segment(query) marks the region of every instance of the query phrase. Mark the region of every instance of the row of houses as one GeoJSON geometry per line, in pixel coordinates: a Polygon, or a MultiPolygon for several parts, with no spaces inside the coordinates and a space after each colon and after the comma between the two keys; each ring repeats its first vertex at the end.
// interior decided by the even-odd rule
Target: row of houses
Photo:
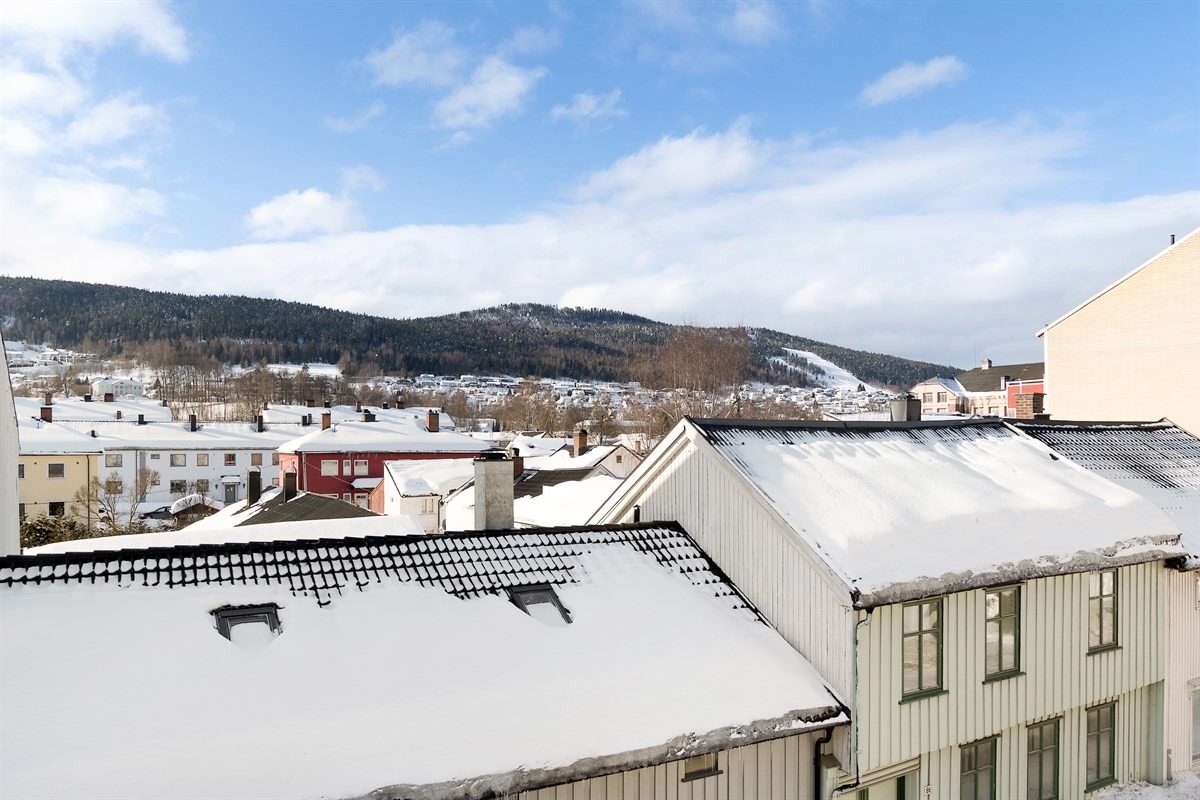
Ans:
{"type": "MultiPolygon", "coordinates": [[[[810,422],[684,419],[578,524],[514,529],[520,485],[556,488],[548,475],[531,482],[526,458],[599,465],[621,453],[588,454],[586,445],[524,442],[514,451],[470,454],[474,530],[436,534],[407,515],[377,514],[300,486],[304,470],[285,471],[282,485],[180,532],[63,543],[0,560],[0,652],[7,680],[0,682],[0,777],[5,793],[20,796],[326,796],[392,798],[939,798],[1078,798],[1128,780],[1162,782],[1181,770],[1200,768],[1200,439],[1174,421],[918,420],[906,405],[903,422],[810,422]],[[98,664],[84,681],[73,666],[82,656],[98,664]]],[[[440,491],[460,480],[438,475],[451,459],[427,459],[426,487],[440,491]]],[[[389,465],[399,499],[422,477],[389,465]]]]}

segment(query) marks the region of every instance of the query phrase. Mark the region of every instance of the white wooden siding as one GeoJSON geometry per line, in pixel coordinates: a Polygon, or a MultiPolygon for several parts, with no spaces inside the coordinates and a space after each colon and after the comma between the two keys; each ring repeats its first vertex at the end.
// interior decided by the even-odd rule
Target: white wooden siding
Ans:
{"type": "Polygon", "coordinates": [[[641,520],[676,520],[762,612],[790,644],[802,653],[848,703],[853,695],[852,609],[849,591],[819,560],[815,559],[759,497],[706,442],[688,442],[685,451],[671,461],[645,490],[632,500],[641,506],[641,520]]]}
{"type": "Polygon", "coordinates": [[[1118,649],[1088,656],[1088,573],[1033,580],[1021,585],[1021,676],[984,684],[984,589],[945,595],[943,609],[944,694],[901,704],[902,605],[877,607],[861,630],[862,685],[858,713],[861,768],[869,771],[931,751],[975,741],[1032,720],[1057,716],[1162,681],[1165,675],[1164,568],[1160,562],[1121,568],[1118,572],[1118,649]]]}
{"type": "MultiPolygon", "coordinates": [[[[1114,776],[1117,783],[1147,779],[1153,771],[1155,728],[1159,723],[1156,712],[1160,702],[1161,683],[1097,702],[1115,702],[1114,759],[1114,776]]],[[[1085,796],[1086,776],[1086,707],[1078,707],[1059,714],[1059,796],[1063,798],[1081,798],[1085,796]]],[[[1023,724],[1000,731],[997,746],[996,797],[1017,799],[1026,797],[1027,761],[1027,726],[1023,724]]],[[[951,800],[960,800],[960,748],[954,745],[928,753],[921,761],[919,796],[951,800]]],[[[1056,718],[1052,716],[1032,721],[1038,722],[1056,718]]]]}
{"type": "Polygon", "coordinates": [[[811,733],[778,739],[719,752],[717,765],[722,774],[683,783],[683,761],[679,761],[507,796],[508,800],[768,800],[813,800],[813,745],[819,734],[811,733]]]}
{"type": "Polygon", "coordinates": [[[1167,597],[1169,624],[1166,689],[1166,747],[1171,750],[1171,770],[1186,770],[1191,768],[1191,726],[1192,704],[1191,693],[1195,690],[1188,682],[1200,679],[1200,571],[1169,571],[1167,581],[1167,597]]]}

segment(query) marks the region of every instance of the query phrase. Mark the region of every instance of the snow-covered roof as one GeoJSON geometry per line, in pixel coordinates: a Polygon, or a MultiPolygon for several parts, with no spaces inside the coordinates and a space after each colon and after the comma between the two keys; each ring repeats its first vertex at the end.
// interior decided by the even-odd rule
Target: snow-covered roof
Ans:
{"type": "Polygon", "coordinates": [[[508,446],[509,452],[518,454],[526,459],[549,456],[564,448],[572,445],[572,440],[565,438],[547,436],[543,434],[520,434],[512,439],[508,446]]]}
{"type": "Polygon", "coordinates": [[[539,495],[514,498],[514,517],[517,524],[524,526],[554,526],[582,524],[587,521],[622,483],[622,479],[606,475],[597,475],[586,479],[545,486],[539,495]]]}
{"type": "Polygon", "coordinates": [[[398,418],[394,419],[378,419],[374,422],[348,421],[333,424],[330,428],[313,432],[288,441],[278,449],[283,453],[365,453],[369,452],[476,453],[488,449],[488,443],[451,431],[428,432],[423,423],[410,419],[398,418]]]}
{"type": "Polygon", "coordinates": [[[186,422],[148,421],[144,424],[126,421],[55,421],[53,425],[71,429],[85,435],[94,430],[102,441],[104,450],[141,449],[213,450],[230,449],[274,450],[294,437],[294,430],[277,430],[267,427],[260,433],[252,422],[217,422],[203,423],[193,432],[186,422]]]}
{"type": "Polygon", "coordinates": [[[97,438],[56,423],[46,423],[30,417],[19,417],[17,421],[17,434],[20,455],[63,454],[98,454],[103,451],[103,446],[97,438]]]}
{"type": "MultiPolygon", "coordinates": [[[[53,417],[55,421],[100,421],[116,419],[116,412],[120,411],[124,421],[136,420],[139,413],[148,421],[167,422],[171,420],[171,409],[154,400],[135,397],[119,397],[110,403],[95,399],[91,402],[86,402],[80,397],[56,395],[52,403],[53,417]]],[[[42,397],[15,398],[18,416],[38,417],[43,401],[42,397]]]]}
{"type": "Polygon", "coordinates": [[[958,396],[962,396],[968,393],[964,386],[955,378],[950,378],[937,376],[920,382],[914,385],[910,391],[915,391],[919,387],[930,385],[937,385],[942,387],[958,396]]]}
{"type": "Polygon", "coordinates": [[[843,723],[842,707],[812,666],[767,625],[681,529],[656,525],[254,544],[0,558],[1,644],[6,679],[0,682],[0,769],[7,794],[24,797],[219,798],[362,796],[381,787],[391,796],[480,797],[521,791],[843,723]],[[252,646],[223,639],[209,613],[221,607],[278,603],[281,632],[252,646]],[[552,585],[571,622],[555,626],[525,614],[506,598],[506,588],[534,584],[552,585]]]}
{"type": "Polygon", "coordinates": [[[1147,498],[1170,516],[1182,534],[1182,542],[1190,554],[1189,567],[1200,568],[1200,439],[1166,421],[1155,423],[1112,423],[1009,420],[1010,424],[1067,458],[1094,473],[1130,489],[1147,498]]]}
{"type": "Polygon", "coordinates": [[[573,448],[558,450],[552,454],[534,461],[526,459],[525,464],[541,470],[572,469],[578,469],[594,467],[614,452],[618,448],[613,445],[593,445],[586,448],[582,454],[575,456],[573,448]]]}
{"type": "Polygon", "coordinates": [[[384,462],[385,478],[390,479],[401,496],[418,496],[439,495],[444,496],[472,480],[474,475],[474,459],[413,459],[384,462]]]}
{"type": "Polygon", "coordinates": [[[333,423],[349,421],[361,421],[363,412],[368,410],[375,416],[377,421],[390,422],[411,422],[424,428],[428,412],[433,411],[438,415],[440,431],[455,431],[455,420],[440,409],[429,407],[384,408],[380,405],[370,405],[358,408],[352,405],[332,405],[328,408],[321,406],[291,405],[271,405],[260,412],[266,422],[280,424],[288,423],[299,424],[304,416],[311,416],[314,424],[319,424],[322,414],[329,413],[333,423]]]}
{"type": "Polygon", "coordinates": [[[859,605],[871,606],[999,582],[1183,555],[1177,526],[1147,499],[1052,454],[1047,448],[997,422],[931,423],[829,423],[692,420],[704,437],[739,471],[801,538],[859,594],[859,605]]]}
{"type": "MultiPolygon", "coordinates": [[[[423,528],[410,517],[402,515],[374,515],[337,519],[297,520],[256,524],[239,524],[245,521],[236,514],[246,506],[243,501],[226,507],[219,512],[179,530],[75,540],[53,543],[26,550],[29,555],[135,550],[151,548],[238,543],[284,541],[297,541],[356,536],[388,536],[424,534],[423,528]]],[[[302,492],[297,499],[306,495],[302,492]]]]}

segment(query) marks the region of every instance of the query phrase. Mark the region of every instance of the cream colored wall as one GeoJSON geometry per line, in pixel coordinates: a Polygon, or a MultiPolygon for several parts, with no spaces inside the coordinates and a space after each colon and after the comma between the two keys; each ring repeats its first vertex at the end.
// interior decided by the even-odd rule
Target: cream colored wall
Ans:
{"type": "Polygon", "coordinates": [[[922,403],[922,413],[957,413],[965,410],[966,402],[963,398],[946,388],[943,384],[935,381],[925,381],[914,386],[908,391],[922,403]],[[945,393],[946,398],[943,402],[938,400],[939,393],[945,393]],[[931,400],[927,402],[923,399],[925,393],[931,394],[931,400]]]}
{"type": "Polygon", "coordinates": [[[77,491],[86,486],[92,476],[98,475],[99,456],[86,454],[64,455],[55,454],[51,455],[25,455],[20,457],[18,463],[24,465],[25,478],[18,480],[18,502],[24,504],[27,517],[47,513],[48,502],[63,502],[67,504],[66,514],[70,514],[71,501],[77,491]],[[48,478],[48,463],[61,463],[65,465],[65,478],[48,478]]]}
{"type": "Polygon", "coordinates": [[[804,734],[722,751],[717,754],[717,766],[721,774],[706,778],[683,782],[683,761],[677,761],[529,792],[507,795],[508,800],[813,800],[813,750],[816,734],[804,734]]]}
{"type": "MultiPolygon", "coordinates": [[[[1146,779],[1152,768],[1157,706],[1161,703],[1160,684],[1101,699],[1097,702],[1115,702],[1114,775],[1117,783],[1146,779]]],[[[1029,721],[1038,722],[1060,718],[1059,798],[1084,798],[1086,782],[1086,708],[1080,707],[1029,721]]],[[[1024,798],[1026,794],[1027,762],[1027,727],[1022,724],[998,732],[996,787],[996,798],[1024,798]]],[[[921,760],[919,797],[931,797],[940,800],[960,800],[961,748],[953,746],[934,751],[921,760]]]]}
{"type": "Polygon", "coordinates": [[[1200,371],[1196,364],[1200,337],[1200,234],[1193,234],[1153,262],[1046,331],[1045,338],[1047,409],[1054,419],[1143,421],[1167,417],[1193,434],[1200,435],[1200,371]]]}
{"type": "Polygon", "coordinates": [[[1169,628],[1166,687],[1166,745],[1172,752],[1172,770],[1200,769],[1200,761],[1192,765],[1191,756],[1192,692],[1200,689],[1200,597],[1200,571],[1172,571],[1167,575],[1169,628]]]}
{"type": "Polygon", "coordinates": [[[1165,567],[1159,562],[1121,568],[1118,573],[1118,649],[1088,655],[1088,573],[1033,580],[1022,584],[1020,676],[984,684],[984,589],[944,596],[943,695],[902,703],[902,605],[875,608],[860,629],[860,701],[857,706],[860,761],[864,773],[929,752],[982,739],[1030,721],[1062,715],[1163,681],[1166,673],[1165,567]]]}

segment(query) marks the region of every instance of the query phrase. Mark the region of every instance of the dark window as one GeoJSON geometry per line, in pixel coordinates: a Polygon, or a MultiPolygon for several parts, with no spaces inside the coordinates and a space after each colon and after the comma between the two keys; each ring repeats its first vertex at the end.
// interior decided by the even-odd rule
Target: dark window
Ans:
{"type": "Polygon", "coordinates": [[[110,453],[105,455],[105,468],[119,468],[123,466],[123,454],[117,453],[110,453]]]}
{"type": "Polygon", "coordinates": [[[186,491],[186,480],[170,480],[169,489],[172,494],[184,494],[186,491]]]}
{"type": "Polygon", "coordinates": [[[1089,574],[1089,649],[1101,649],[1115,646],[1117,641],[1117,611],[1116,607],[1117,589],[1117,574],[1115,569],[1109,569],[1089,574]]]}
{"type": "Polygon", "coordinates": [[[933,402],[933,392],[926,392],[922,394],[922,402],[927,404],[933,402]]]}
{"type": "Polygon", "coordinates": [[[281,632],[281,628],[278,613],[279,607],[274,603],[261,605],[234,607],[223,607],[212,612],[218,632],[233,643],[250,648],[260,647],[268,643],[281,632]]]}
{"type": "Polygon", "coordinates": [[[940,690],[942,683],[942,602],[941,598],[905,604],[903,608],[903,644],[902,648],[903,670],[902,690],[904,695],[913,695],[940,690]]]}
{"type": "Polygon", "coordinates": [[[51,479],[65,478],[65,463],[49,463],[47,466],[47,477],[51,479]]]}
{"type": "Polygon", "coordinates": [[[510,597],[513,603],[530,616],[546,624],[553,626],[565,626],[571,622],[570,614],[562,605],[553,588],[547,585],[518,587],[509,590],[510,597]]]}
{"type": "Polygon", "coordinates": [[[174,453],[170,455],[169,465],[172,467],[186,467],[186,454],[180,453],[174,453]]]}
{"type": "Polygon", "coordinates": [[[196,479],[196,492],[202,494],[208,492],[210,487],[209,479],[196,479]]]}
{"type": "Polygon", "coordinates": [[[1058,719],[1029,726],[1027,730],[1027,800],[1058,800],[1059,723],[1058,719]]]}
{"type": "Polygon", "coordinates": [[[48,502],[48,515],[54,517],[63,517],[65,514],[65,502],[48,502]]]}
{"type": "Polygon", "coordinates": [[[262,453],[255,452],[251,453],[250,460],[251,466],[261,466],[262,462],[262,453]]]}
{"type": "Polygon", "coordinates": [[[988,678],[1013,673],[1019,671],[1020,647],[1020,587],[1006,587],[986,591],[985,596],[985,672],[988,678]]]}
{"type": "Polygon", "coordinates": [[[26,503],[19,503],[18,506],[19,518],[23,520],[26,515],[26,503]]]}
{"type": "Polygon", "coordinates": [[[992,738],[963,746],[960,750],[960,800],[995,800],[996,752],[997,738],[992,738]]]}
{"type": "Polygon", "coordinates": [[[1114,753],[1115,703],[1111,703],[1087,709],[1086,758],[1086,790],[1090,791],[1114,782],[1114,753]]]}
{"type": "Polygon", "coordinates": [[[25,464],[18,464],[18,479],[25,479],[25,464]]]}
{"type": "Polygon", "coordinates": [[[122,494],[123,490],[123,481],[119,478],[107,478],[104,483],[104,492],[108,495],[113,496],[122,494]]]}
{"type": "Polygon", "coordinates": [[[718,768],[717,753],[709,753],[688,758],[683,763],[683,772],[682,781],[691,781],[721,774],[718,768]]]}
{"type": "Polygon", "coordinates": [[[236,453],[224,453],[224,466],[236,466],[236,453]]]}
{"type": "Polygon", "coordinates": [[[1200,690],[1192,692],[1192,744],[1191,746],[1193,762],[1200,760],[1200,690]]]}
{"type": "Polygon", "coordinates": [[[279,454],[276,452],[272,454],[272,465],[279,466],[279,454]]]}

